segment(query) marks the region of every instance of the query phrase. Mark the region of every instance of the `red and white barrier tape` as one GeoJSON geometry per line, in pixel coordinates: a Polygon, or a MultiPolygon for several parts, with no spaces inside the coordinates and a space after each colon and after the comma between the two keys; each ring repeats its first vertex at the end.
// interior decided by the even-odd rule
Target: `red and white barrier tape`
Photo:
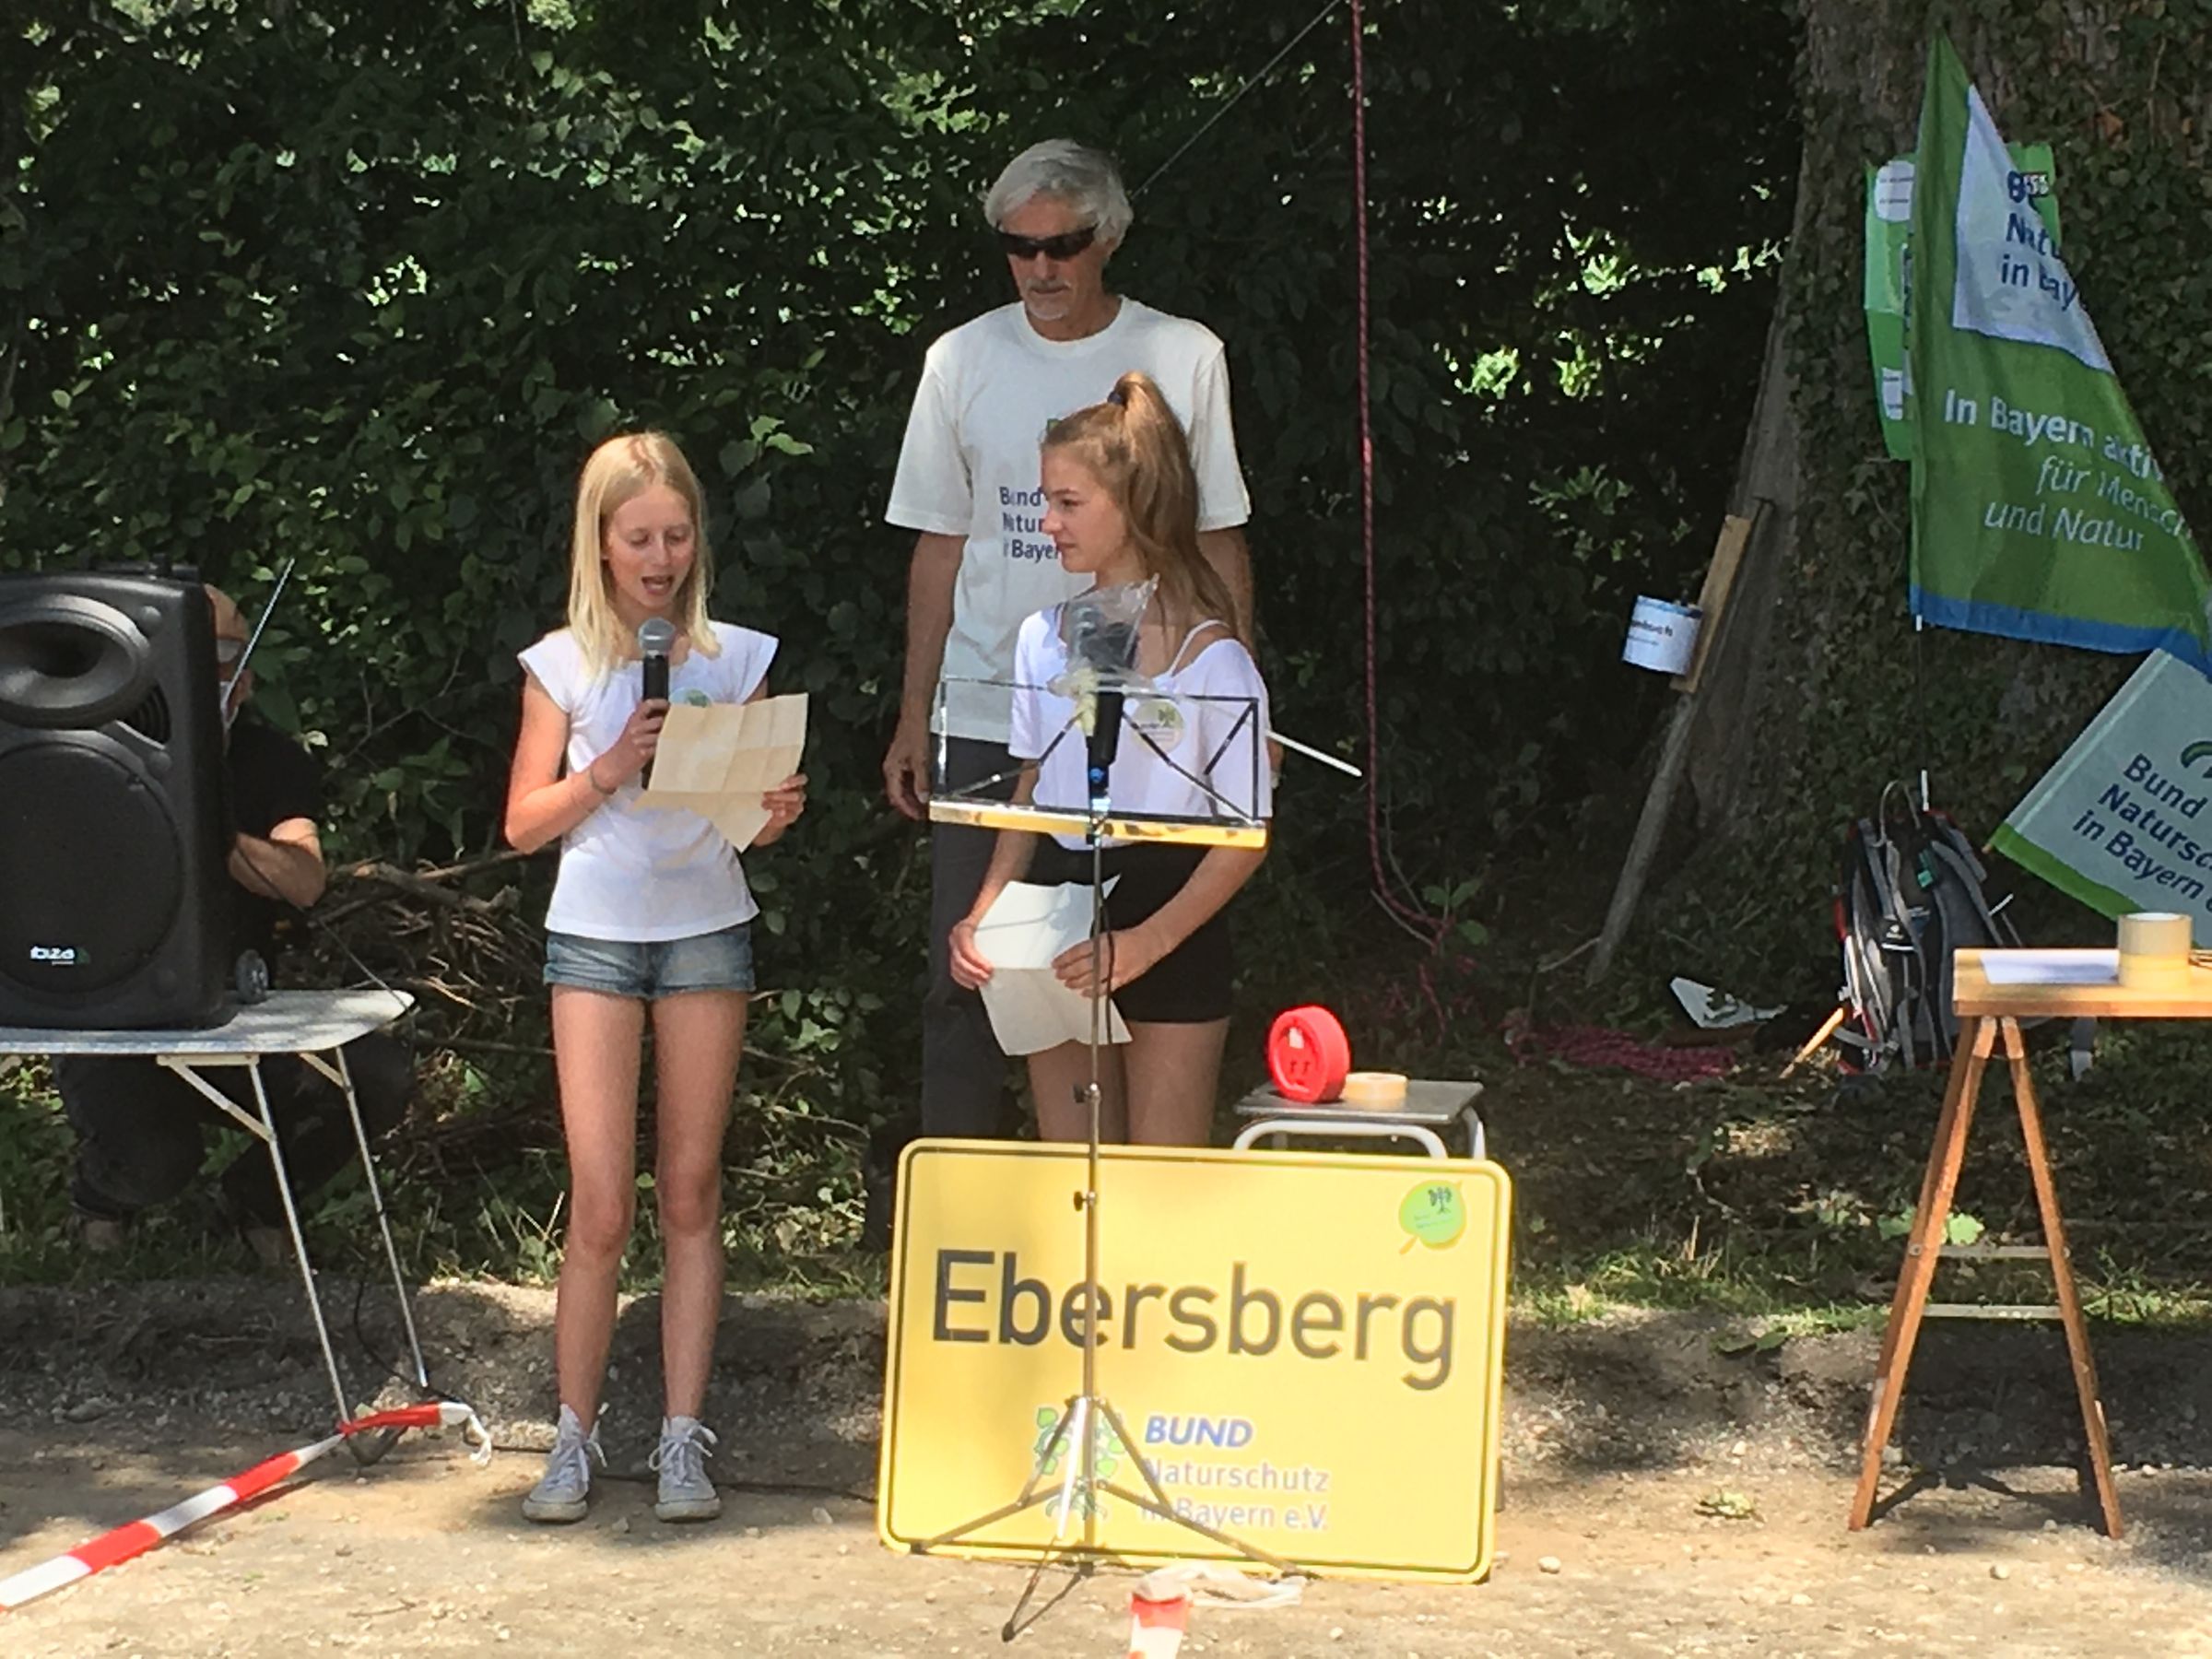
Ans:
{"type": "Polygon", "coordinates": [[[236,1477],[156,1514],[124,1525],[34,1568],[0,1581],[0,1613],[10,1612],[41,1596],[141,1555],[178,1533],[281,1483],[360,1432],[461,1425],[475,1446],[475,1462],[489,1462],[491,1438],[472,1408],[457,1402],[433,1402],[372,1413],[342,1425],[338,1432],[318,1442],[274,1456],[236,1477]]]}

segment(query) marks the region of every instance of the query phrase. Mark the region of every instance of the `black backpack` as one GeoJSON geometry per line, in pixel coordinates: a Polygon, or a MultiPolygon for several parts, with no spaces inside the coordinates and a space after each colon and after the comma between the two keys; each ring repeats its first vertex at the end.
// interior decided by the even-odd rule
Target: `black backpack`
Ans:
{"type": "Polygon", "coordinates": [[[1986,888],[1989,874],[1968,838],[1947,814],[1916,805],[1907,786],[1894,782],[1885,789],[1875,818],[1856,820],[1847,836],[1834,912],[1844,971],[1841,998],[1848,1012],[1835,1037],[1853,1069],[1877,1073],[1893,1065],[1913,1067],[1943,1064],[1951,1055],[1959,1026],[1952,1011],[1953,952],[1961,947],[2018,947],[2021,939],[2004,912],[2010,895],[1992,900],[1986,888]]]}

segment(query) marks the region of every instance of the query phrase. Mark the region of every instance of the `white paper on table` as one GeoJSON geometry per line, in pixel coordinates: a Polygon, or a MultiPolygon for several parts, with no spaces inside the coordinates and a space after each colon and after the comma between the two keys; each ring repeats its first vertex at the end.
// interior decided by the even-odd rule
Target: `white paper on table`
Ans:
{"type": "Polygon", "coordinates": [[[2118,953],[2116,949],[2011,949],[1984,951],[1980,960],[1986,981],[1993,985],[2056,984],[2114,984],[2118,982],[2118,953]]]}
{"type": "Polygon", "coordinates": [[[681,808],[708,818],[738,852],[749,846],[770,821],[761,795],[796,771],[805,739],[808,699],[802,693],[740,704],[674,705],[669,709],[653,759],[651,784],[635,802],[638,808],[681,808]]]}
{"type": "MultiPolygon", "coordinates": [[[[1072,1041],[1088,1041],[1091,1030],[1091,998],[1061,983],[1051,967],[1056,957],[1089,937],[1091,894],[1088,885],[1044,886],[1018,882],[1007,884],[976,927],[976,944],[993,970],[981,993],[1002,1051],[1023,1056],[1072,1041]]],[[[1130,1034],[1117,1009],[1108,1001],[1106,1040],[1112,1043],[1127,1042],[1130,1034]]]]}

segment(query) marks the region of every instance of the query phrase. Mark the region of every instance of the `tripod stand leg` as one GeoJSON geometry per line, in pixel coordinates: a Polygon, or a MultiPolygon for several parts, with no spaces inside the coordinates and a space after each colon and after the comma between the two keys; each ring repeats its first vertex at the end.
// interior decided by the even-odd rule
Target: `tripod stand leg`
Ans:
{"type": "MultiPolygon", "coordinates": [[[[1026,1581],[1022,1591],[1000,1632],[1002,1642],[1012,1642],[1024,1630],[1023,1615],[1034,1598],[1043,1572],[1053,1562],[1053,1553],[1049,1549],[1040,1555],[1026,1581]]],[[[1088,1580],[1095,1571],[1096,1561],[1082,1554],[1070,1554],[1067,1558],[1073,1570],[1068,1585],[1038,1613],[1040,1618],[1071,1591],[1075,1584],[1088,1580]]]]}
{"type": "Polygon", "coordinates": [[[1068,1399],[1050,1436],[1038,1453],[1030,1477],[1017,1499],[947,1531],[908,1545],[910,1554],[925,1554],[1050,1500],[1051,1492],[1040,1490],[1057,1449],[1069,1440],[1080,1396],[1068,1399]]]}
{"type": "Polygon", "coordinates": [[[1306,1571],[1287,1559],[1176,1512],[1169,1505],[1111,1482],[1101,1481],[1097,1489],[1114,1496],[1161,1519],[1220,1545],[1247,1559],[1263,1563],[1287,1575],[1308,1577],[1306,1571]]]}
{"type": "MultiPolygon", "coordinates": [[[[1074,1400],[1071,1411],[1064,1418],[1064,1423],[1073,1421],[1069,1435],[1072,1441],[1070,1457],[1060,1488],[1060,1512],[1054,1532],[1055,1544],[1065,1537],[1073,1509],[1072,1499],[1077,1488],[1079,1470],[1084,1476],[1087,1488],[1088,1472],[1088,1443],[1085,1438],[1089,1427],[1090,1399],[1084,1394],[1074,1400]]],[[[1087,1490],[1085,1496],[1088,1504],[1090,1496],[1087,1490]]]]}
{"type": "Polygon", "coordinates": [[[1193,1520],[1176,1511],[1151,1467],[1112,1404],[1100,1398],[1096,1408],[1133,1459],[1149,1492],[1149,1496],[1130,1491],[1109,1481],[1096,1482],[1097,1490],[1108,1492],[1179,1526],[1217,1542],[1248,1559],[1260,1561],[1286,1574],[1300,1575],[1303,1571],[1289,1561],[1230,1535],[1193,1520]]]}

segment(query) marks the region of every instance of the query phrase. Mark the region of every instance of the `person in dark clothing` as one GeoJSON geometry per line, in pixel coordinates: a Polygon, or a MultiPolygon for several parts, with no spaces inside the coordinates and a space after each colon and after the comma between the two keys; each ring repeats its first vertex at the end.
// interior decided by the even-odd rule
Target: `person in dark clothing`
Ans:
{"type": "MultiPolygon", "coordinates": [[[[320,768],[306,747],[243,712],[252,688],[252,672],[238,672],[248,638],[243,618],[228,596],[209,587],[228,729],[226,757],[235,834],[228,865],[233,884],[235,947],[257,951],[273,970],[298,916],[320,899],[327,882],[317,826],[323,808],[320,768]]],[[[71,1190],[83,1244],[96,1254],[120,1248],[131,1217],[185,1191],[201,1167],[206,1126],[231,1121],[185,1080],[147,1057],[65,1056],[55,1059],[56,1083],[78,1144],[71,1190]]],[[[295,1198],[306,1197],[336,1174],[357,1153],[340,1090],[296,1056],[266,1057],[260,1065],[295,1198]]],[[[363,1128],[372,1140],[391,1132],[405,1115],[412,1077],[412,1057],[400,1039],[378,1031],[345,1046],[343,1058],[355,1086],[363,1128]]],[[[222,1207],[265,1262],[282,1256],[283,1204],[265,1149],[250,1146],[220,1177],[222,1207]]],[[[216,1074],[216,1086],[251,1116],[258,1117],[250,1075],[239,1067],[216,1074]]]]}

